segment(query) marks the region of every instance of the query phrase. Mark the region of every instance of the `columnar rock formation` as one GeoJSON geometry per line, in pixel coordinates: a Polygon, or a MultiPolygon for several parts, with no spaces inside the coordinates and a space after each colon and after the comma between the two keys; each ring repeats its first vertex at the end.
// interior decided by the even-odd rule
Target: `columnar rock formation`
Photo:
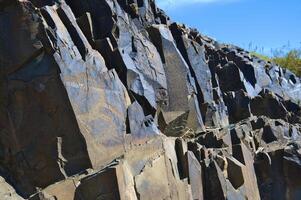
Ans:
{"type": "Polygon", "coordinates": [[[207,200],[238,199],[301,199],[301,86],[300,79],[287,70],[253,57],[243,49],[230,45],[221,44],[195,30],[173,22],[158,8],[153,0],[0,0],[0,180],[0,199],[71,200],[120,199],[124,200],[149,199],[207,200]]]}

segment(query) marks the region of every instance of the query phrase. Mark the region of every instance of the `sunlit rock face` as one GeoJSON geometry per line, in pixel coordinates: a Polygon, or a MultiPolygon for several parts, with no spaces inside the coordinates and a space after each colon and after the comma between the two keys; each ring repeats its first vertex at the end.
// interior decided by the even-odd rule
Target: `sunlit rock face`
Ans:
{"type": "Polygon", "coordinates": [[[225,199],[301,199],[301,85],[300,78],[289,71],[251,56],[248,52],[236,46],[221,44],[195,30],[173,22],[158,8],[153,0],[0,0],[0,195],[0,199],[69,200],[120,199],[124,200],[153,199],[201,200],[206,199],[220,200],[225,199]]]}

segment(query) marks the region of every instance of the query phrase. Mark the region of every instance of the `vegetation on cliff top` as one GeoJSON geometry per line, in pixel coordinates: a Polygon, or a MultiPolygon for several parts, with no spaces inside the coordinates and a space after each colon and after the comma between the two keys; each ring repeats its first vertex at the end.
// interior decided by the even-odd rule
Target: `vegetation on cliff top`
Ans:
{"type": "Polygon", "coordinates": [[[256,52],[255,51],[251,53],[254,56],[256,56],[263,60],[272,62],[280,66],[288,69],[299,76],[301,76],[301,49],[293,49],[284,54],[283,51],[279,50],[277,50],[272,52],[272,56],[268,57],[270,56],[263,55],[256,52]]]}

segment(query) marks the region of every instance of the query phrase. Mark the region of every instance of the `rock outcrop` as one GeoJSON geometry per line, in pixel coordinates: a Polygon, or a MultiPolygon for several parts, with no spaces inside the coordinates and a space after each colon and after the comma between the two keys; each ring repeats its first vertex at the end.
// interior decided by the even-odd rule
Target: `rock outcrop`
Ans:
{"type": "Polygon", "coordinates": [[[172,199],[184,200],[261,199],[287,199],[296,200],[301,198],[301,79],[289,71],[255,57],[238,47],[219,43],[195,30],[173,22],[158,8],[153,0],[0,0],[0,199],[61,200],[72,200],[119,199],[123,200],[172,199]]]}

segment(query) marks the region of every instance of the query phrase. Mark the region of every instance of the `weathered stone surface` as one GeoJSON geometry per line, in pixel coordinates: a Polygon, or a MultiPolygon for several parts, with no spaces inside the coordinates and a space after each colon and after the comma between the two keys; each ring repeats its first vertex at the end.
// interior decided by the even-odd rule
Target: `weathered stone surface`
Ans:
{"type": "Polygon", "coordinates": [[[239,90],[235,92],[229,92],[225,93],[224,97],[225,103],[228,109],[229,118],[229,122],[232,123],[236,123],[251,116],[250,103],[250,98],[243,90],[239,90]]]}
{"type": "Polygon", "coordinates": [[[1,199],[6,200],[20,200],[24,199],[22,198],[17,194],[16,193],[12,186],[7,183],[3,177],[0,177],[0,195],[1,199]]]}
{"type": "Polygon", "coordinates": [[[187,111],[189,108],[188,97],[191,93],[191,88],[189,76],[189,69],[187,64],[184,59],[181,55],[174,42],[173,41],[173,37],[170,31],[166,26],[162,25],[155,25],[149,29],[149,33],[152,41],[157,41],[153,43],[155,43],[158,50],[165,65],[165,71],[167,80],[168,92],[168,102],[166,107],[166,111],[187,111]]]}
{"type": "Polygon", "coordinates": [[[70,178],[66,180],[64,180],[62,181],[49,186],[42,191],[37,193],[33,195],[28,199],[33,200],[38,200],[42,199],[43,200],[60,199],[71,200],[75,199],[75,193],[77,185],[80,185],[79,178],[70,178]]]}
{"type": "Polygon", "coordinates": [[[82,199],[120,199],[119,189],[121,189],[118,184],[119,180],[123,178],[122,174],[118,174],[118,168],[114,167],[112,167],[105,169],[105,170],[95,174],[86,177],[81,180],[80,183],[76,189],[74,200],[82,199]]]}
{"type": "Polygon", "coordinates": [[[123,200],[154,199],[198,200],[211,199],[301,199],[300,167],[301,125],[301,79],[291,72],[273,64],[252,56],[241,48],[231,45],[221,44],[195,30],[171,21],[167,15],[151,0],[0,0],[0,199],[62,200],[119,199],[123,200]]]}
{"type": "Polygon", "coordinates": [[[187,154],[188,165],[189,169],[188,168],[189,174],[189,182],[191,186],[192,194],[193,199],[204,199],[203,188],[203,177],[202,168],[198,160],[197,160],[192,152],[188,151],[187,154]]]}

